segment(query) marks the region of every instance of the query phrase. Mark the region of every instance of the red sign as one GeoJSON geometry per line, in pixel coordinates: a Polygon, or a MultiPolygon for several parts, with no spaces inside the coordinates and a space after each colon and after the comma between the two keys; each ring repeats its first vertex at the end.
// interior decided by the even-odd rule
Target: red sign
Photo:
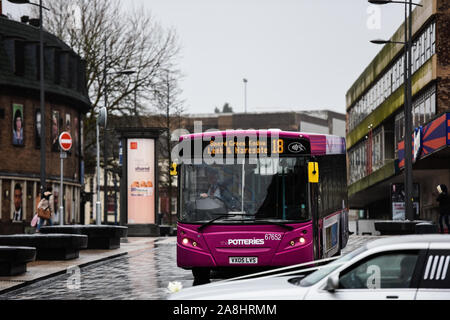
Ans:
{"type": "Polygon", "coordinates": [[[130,147],[130,149],[137,149],[137,142],[131,142],[130,147]]]}
{"type": "Polygon", "coordinates": [[[71,149],[72,145],[72,138],[70,134],[71,133],[64,131],[66,132],[62,132],[59,137],[59,142],[60,146],[63,151],[68,151],[71,149]]]}

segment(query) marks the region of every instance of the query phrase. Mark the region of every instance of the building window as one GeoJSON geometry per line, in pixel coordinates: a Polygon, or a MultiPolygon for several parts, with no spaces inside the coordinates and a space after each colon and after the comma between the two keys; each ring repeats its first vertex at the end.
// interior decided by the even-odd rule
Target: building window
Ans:
{"type": "Polygon", "coordinates": [[[384,128],[380,127],[378,130],[374,131],[372,138],[372,171],[374,171],[382,167],[384,163],[384,128]]]}
{"type": "Polygon", "coordinates": [[[366,168],[367,168],[366,161],[366,151],[367,153],[366,139],[360,142],[353,148],[348,152],[350,160],[349,162],[350,166],[349,171],[349,185],[363,178],[367,175],[366,168]]]}
{"type": "Polygon", "coordinates": [[[16,40],[14,46],[14,70],[15,74],[19,76],[23,76],[24,75],[25,67],[25,46],[23,41],[20,41],[16,40]]]}
{"type": "Polygon", "coordinates": [[[395,157],[398,158],[398,143],[403,140],[404,140],[404,112],[400,112],[400,113],[396,115],[395,120],[395,141],[394,145],[395,151],[395,157]]]}
{"type": "Polygon", "coordinates": [[[429,121],[431,118],[431,96],[430,96],[425,100],[424,109],[424,121],[425,123],[429,121]]]}
{"type": "Polygon", "coordinates": [[[61,82],[61,65],[60,63],[61,55],[60,51],[55,49],[54,56],[54,83],[56,84],[60,84],[61,82]]]}
{"type": "MultiPolygon", "coordinates": [[[[380,105],[397,89],[403,84],[404,70],[404,55],[402,54],[385,73],[367,92],[367,93],[360,98],[349,111],[349,131],[353,130],[362,120],[380,105]],[[355,108],[356,112],[350,112],[355,108]]],[[[418,70],[435,52],[435,23],[433,22],[419,35],[413,43],[412,54],[412,73],[418,70]]],[[[420,118],[418,114],[417,118],[417,122],[421,122],[420,118]]]]}
{"type": "Polygon", "coordinates": [[[40,71],[41,73],[40,66],[40,49],[39,45],[36,45],[35,48],[35,57],[36,75],[36,80],[40,80],[40,71]]]}
{"type": "MultiPolygon", "coordinates": [[[[436,90],[435,86],[432,86],[416,98],[415,99],[412,105],[413,119],[413,127],[415,128],[425,124],[431,120],[436,113],[436,90]]],[[[395,155],[398,159],[398,143],[404,140],[405,129],[404,128],[404,112],[402,111],[396,115],[395,120],[395,155]]]]}
{"type": "Polygon", "coordinates": [[[424,124],[430,120],[435,113],[436,108],[435,103],[435,86],[432,86],[427,90],[415,99],[413,103],[412,108],[414,114],[413,119],[413,127],[418,127],[424,124]]]}

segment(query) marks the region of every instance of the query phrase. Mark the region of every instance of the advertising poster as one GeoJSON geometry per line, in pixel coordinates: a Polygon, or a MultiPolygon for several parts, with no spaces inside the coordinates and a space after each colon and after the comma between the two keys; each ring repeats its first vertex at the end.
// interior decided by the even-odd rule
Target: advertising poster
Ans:
{"type": "Polygon", "coordinates": [[[129,139],[127,142],[128,166],[127,170],[128,180],[128,224],[146,224],[155,223],[155,148],[155,143],[153,139],[129,139]]]}
{"type": "Polygon", "coordinates": [[[13,145],[20,146],[24,145],[24,135],[23,126],[24,121],[23,112],[23,105],[19,104],[13,104],[12,108],[13,116],[13,122],[12,126],[13,130],[13,134],[12,141],[13,145]]]}
{"type": "Polygon", "coordinates": [[[75,153],[78,157],[79,153],[79,124],[78,117],[76,116],[74,117],[73,126],[73,135],[72,133],[73,141],[73,150],[75,150],[75,153]]]}
{"type": "MultiPolygon", "coordinates": [[[[391,186],[391,198],[392,216],[392,220],[405,220],[405,198],[404,183],[392,183],[391,186]]],[[[420,193],[419,184],[415,183],[413,185],[413,207],[415,214],[416,218],[419,217],[419,213],[420,193]]]]}
{"type": "Polygon", "coordinates": [[[35,145],[38,150],[40,148],[41,132],[41,114],[40,109],[36,109],[35,112],[35,145]]]}
{"type": "MultiPolygon", "coordinates": [[[[71,115],[68,113],[66,113],[65,116],[64,127],[64,131],[66,131],[70,133],[73,138],[73,134],[71,128],[72,127],[71,120],[71,115]]],[[[72,150],[74,149],[74,145],[72,145],[72,148],[66,153],[71,154],[72,150]]]]}
{"type": "Polygon", "coordinates": [[[51,131],[52,151],[56,152],[59,151],[59,140],[58,142],[60,128],[59,127],[60,118],[59,111],[53,110],[52,112],[51,131]]]}

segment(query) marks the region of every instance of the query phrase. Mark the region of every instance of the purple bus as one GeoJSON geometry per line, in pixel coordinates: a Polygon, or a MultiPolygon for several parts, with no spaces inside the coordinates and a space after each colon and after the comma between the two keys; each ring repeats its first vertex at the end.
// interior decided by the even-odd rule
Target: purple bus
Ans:
{"type": "Polygon", "coordinates": [[[183,157],[178,167],[178,187],[179,191],[177,237],[177,266],[192,270],[195,279],[209,278],[210,270],[243,267],[247,268],[278,267],[292,265],[311,261],[340,254],[340,250],[346,245],[348,237],[348,214],[345,139],[339,136],[273,130],[228,130],[184,135],[180,137],[179,155],[183,157]]]}

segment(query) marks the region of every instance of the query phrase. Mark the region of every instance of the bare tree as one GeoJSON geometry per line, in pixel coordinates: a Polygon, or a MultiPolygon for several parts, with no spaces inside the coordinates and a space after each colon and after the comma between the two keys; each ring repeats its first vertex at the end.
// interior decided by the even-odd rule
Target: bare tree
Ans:
{"type": "Polygon", "coordinates": [[[161,81],[161,70],[171,70],[177,57],[179,50],[176,32],[172,29],[164,29],[154,20],[150,13],[141,8],[136,8],[126,12],[122,9],[118,0],[53,0],[46,3],[50,10],[45,17],[44,25],[47,29],[65,42],[86,61],[86,68],[87,88],[93,108],[92,112],[88,113],[84,122],[85,152],[89,151],[95,144],[95,127],[97,114],[100,107],[106,106],[109,114],[131,116],[145,113],[146,107],[154,96],[153,93],[161,81]],[[134,70],[133,74],[124,74],[125,70],[134,70]],[[104,101],[107,94],[108,100],[104,101]]]}
{"type": "Polygon", "coordinates": [[[176,142],[172,141],[172,133],[177,129],[181,128],[182,124],[182,117],[184,110],[184,101],[180,98],[182,91],[179,86],[179,80],[181,76],[179,71],[173,71],[166,69],[161,70],[160,80],[156,85],[154,93],[154,103],[155,112],[158,116],[156,117],[159,126],[167,129],[161,140],[161,152],[167,161],[163,164],[160,174],[160,185],[166,188],[169,200],[168,207],[168,223],[172,224],[172,195],[174,190],[173,186],[174,182],[173,176],[170,173],[170,166],[172,162],[171,152],[176,142]]]}

